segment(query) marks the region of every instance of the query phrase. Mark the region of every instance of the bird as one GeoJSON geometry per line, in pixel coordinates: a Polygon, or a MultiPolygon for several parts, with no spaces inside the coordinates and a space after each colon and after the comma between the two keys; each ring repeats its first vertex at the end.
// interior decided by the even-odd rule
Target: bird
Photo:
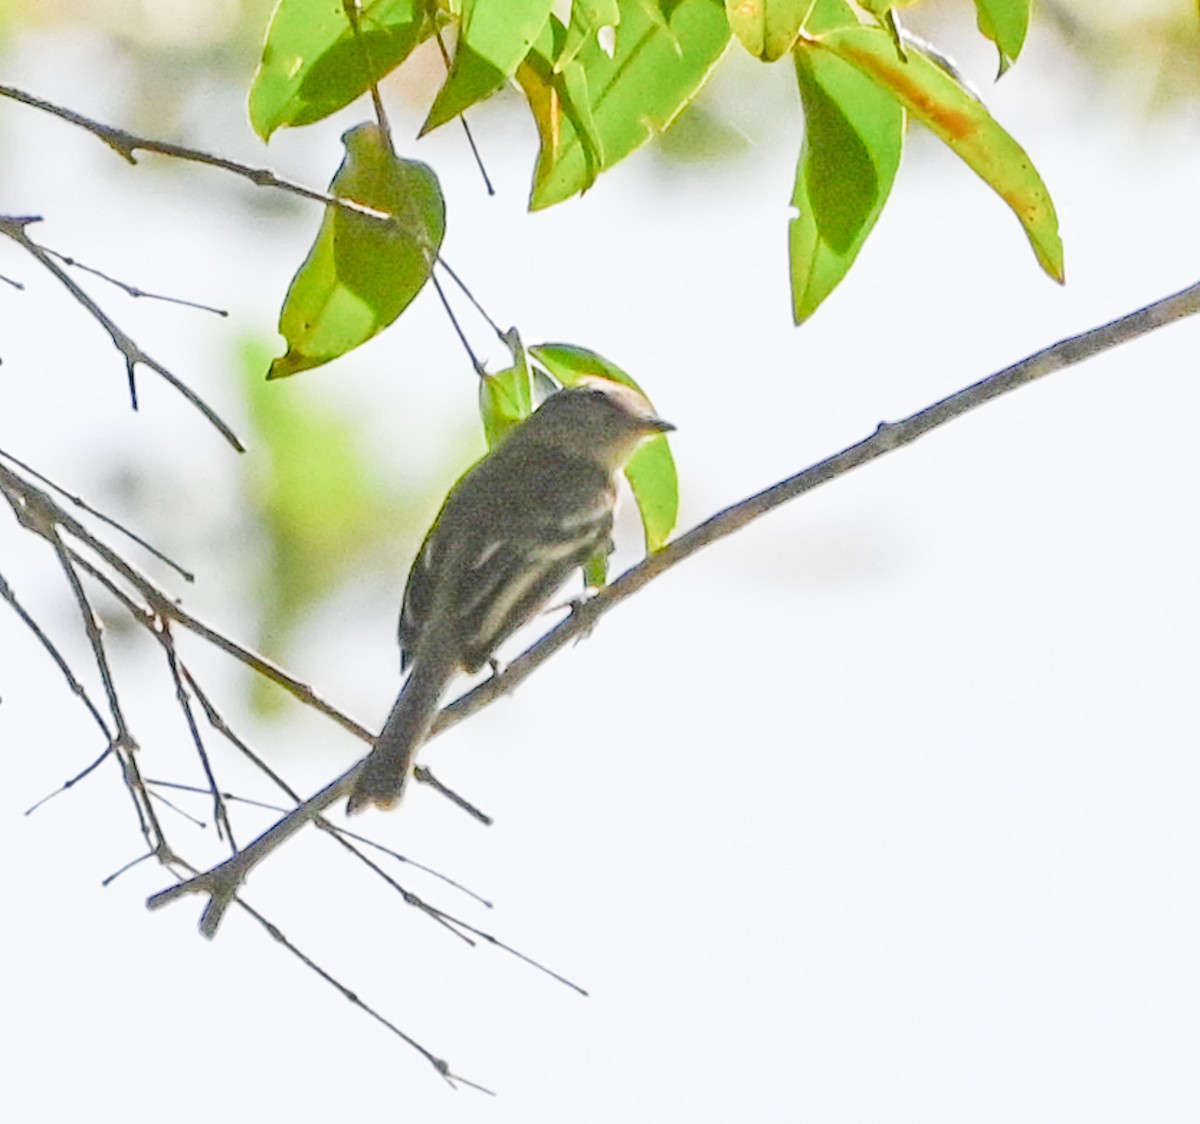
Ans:
{"type": "Polygon", "coordinates": [[[676,428],[656,414],[645,396],[630,386],[596,376],[588,376],[553,393],[458,480],[450,491],[424,540],[406,581],[398,629],[402,671],[411,668],[374,745],[357,770],[346,805],[352,815],[371,805],[389,809],[401,799],[416,751],[428,735],[449,682],[460,672],[474,673],[493,660],[497,648],[542,608],[571,574],[601,552],[610,552],[618,474],[643,441],[676,428]]]}

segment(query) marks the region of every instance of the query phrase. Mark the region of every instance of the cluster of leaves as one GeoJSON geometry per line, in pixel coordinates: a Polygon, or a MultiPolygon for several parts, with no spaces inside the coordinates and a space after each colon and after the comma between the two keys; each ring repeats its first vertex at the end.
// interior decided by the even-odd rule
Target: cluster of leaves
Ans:
{"type": "MultiPolygon", "coordinates": [[[[513,79],[524,92],[541,138],[530,205],[544,208],[586,190],[598,176],[669,125],[700,89],[733,37],[764,63],[792,57],[804,108],[807,129],[791,201],[798,211],[790,233],[794,316],[807,319],[845,275],[883,208],[896,174],[908,115],[924,123],[993,187],[1019,218],[1043,268],[1058,280],[1064,272],[1054,206],[1030,159],[938,52],[900,30],[892,0],[782,0],[574,0],[565,6],[549,0],[368,0],[338,5],[327,0],[281,0],[272,20],[250,97],[251,122],[264,140],[279,128],[316,122],[353,101],[449,24],[459,27],[454,56],[421,131],[445,124],[513,79]]],[[[974,0],[980,29],[998,49],[1001,74],[1017,58],[1026,37],[1032,0],[974,0]]],[[[435,177],[422,165],[404,161],[421,201],[413,232],[423,251],[436,250],[445,223],[435,177]]],[[[408,268],[398,294],[374,311],[382,323],[404,306],[414,269],[408,268]]],[[[344,166],[333,188],[350,198],[363,199],[344,166]]],[[[275,373],[300,369],[295,358],[275,373]]],[[[328,342],[309,356],[319,362],[328,342]]]]}
{"type": "MultiPolygon", "coordinates": [[[[807,123],[793,190],[789,240],[794,319],[809,317],[845,276],[882,211],[897,172],[909,115],[924,123],[994,189],[1017,215],[1044,271],[1061,281],[1063,264],[1054,205],[1031,160],[942,56],[901,29],[889,0],[727,0],[364,0],[281,0],[271,21],[249,102],[252,125],[265,141],[278,129],[320,121],[371,90],[377,99],[377,80],[403,63],[419,45],[456,25],[455,51],[420,132],[444,125],[512,80],[524,91],[541,139],[529,206],[543,208],[587,190],[603,172],[667,127],[698,92],[733,38],[764,63],[791,58],[807,123]]],[[[393,322],[432,277],[446,226],[445,206],[437,176],[428,165],[396,156],[385,119],[348,130],[345,159],[331,183],[331,193],[355,205],[329,208],[312,250],[291,284],[279,322],[289,350],[270,367],[273,379],[318,366],[358,346],[393,322]]],[[[1016,59],[1025,39],[1031,0],[975,0],[981,31],[998,46],[1001,72],[1016,59]]],[[[510,409],[528,412],[533,396],[506,385],[483,396],[487,433],[494,436],[510,409]]],[[[652,546],[664,540],[662,496],[674,490],[673,468],[668,482],[640,473],[656,500],[637,494],[643,510],[662,509],[646,536],[652,546]]],[[[505,381],[528,377],[527,358],[517,343],[505,381]]],[[[548,375],[564,378],[547,360],[548,375]]],[[[595,355],[596,366],[617,369],[595,355]]]]}

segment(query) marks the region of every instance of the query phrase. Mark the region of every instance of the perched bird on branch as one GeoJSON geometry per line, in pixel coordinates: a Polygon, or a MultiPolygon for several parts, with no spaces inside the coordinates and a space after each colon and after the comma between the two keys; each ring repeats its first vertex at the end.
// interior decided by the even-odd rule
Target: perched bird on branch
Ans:
{"type": "Polygon", "coordinates": [[[407,579],[399,628],[403,667],[412,669],[373,748],[361,766],[346,807],[352,814],[370,803],[387,809],[400,799],[417,749],[428,735],[446,687],[455,673],[479,671],[505,639],[532,618],[572,573],[611,545],[617,474],[645,439],[675,428],[655,415],[647,399],[631,388],[606,379],[590,378],[552,395],[455,484],[428,533],[407,579]]]}

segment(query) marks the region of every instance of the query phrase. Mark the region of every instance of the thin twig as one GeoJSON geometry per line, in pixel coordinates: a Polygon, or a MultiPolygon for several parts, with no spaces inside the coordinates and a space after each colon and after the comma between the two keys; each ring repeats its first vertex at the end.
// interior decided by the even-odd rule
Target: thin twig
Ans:
{"type": "Polygon", "coordinates": [[[367,42],[362,33],[360,22],[361,8],[359,0],[343,0],[343,9],[362,58],[377,124],[386,146],[387,152],[394,157],[395,151],[390,123],[378,87],[378,76],[373,64],[367,42]]]}
{"type": "Polygon", "coordinates": [[[101,883],[102,887],[106,887],[110,885],[118,878],[141,863],[148,859],[158,857],[154,851],[148,851],[125,863],[114,872],[103,879],[101,883]]]}
{"type": "Polygon", "coordinates": [[[147,901],[147,907],[152,910],[160,908],[177,899],[196,893],[206,894],[209,900],[202,914],[199,929],[208,940],[215,936],[224,915],[250,871],[280,845],[340,798],[347,795],[360,767],[360,761],[296,808],[235,855],[207,871],[153,895],[147,901]]]}
{"type": "Polygon", "coordinates": [[[49,540],[51,532],[36,523],[30,524],[24,512],[36,509],[51,513],[47,521],[86,547],[134,589],[149,604],[148,619],[155,615],[169,618],[287,692],[299,701],[323,714],[365,742],[374,740],[371,732],[320,697],[309,685],[290,675],[271,661],[232,640],[189,613],[124,558],[91,533],[82,523],[60,507],[43,491],[0,463],[0,491],[6,495],[22,523],[35,533],[49,540]]]}
{"type": "MultiPolygon", "coordinates": [[[[364,845],[429,876],[462,893],[488,909],[494,908],[494,903],[466,886],[432,867],[415,860],[364,835],[344,828],[324,818],[315,820],[316,826],[325,829],[338,836],[364,845]]],[[[237,804],[272,812],[278,815],[286,815],[291,809],[282,805],[236,794],[228,791],[222,791],[221,796],[228,804],[237,804]]],[[[149,789],[164,788],[201,795],[209,795],[209,790],[199,786],[153,778],[144,778],[149,789]]],[[[197,690],[193,680],[189,678],[193,691],[197,690]]]]}
{"type": "Polygon", "coordinates": [[[65,498],[75,506],[115,529],[168,566],[189,583],[194,583],[195,578],[193,574],[153,545],[117,520],[94,507],[77,495],[70,492],[31,466],[1,448],[0,456],[65,498]]]}
{"type": "Polygon", "coordinates": [[[467,353],[475,373],[481,377],[486,375],[486,368],[473,351],[465,334],[459,323],[438,279],[431,271],[429,277],[460,341],[467,353]]]}
{"type": "Polygon", "coordinates": [[[7,97],[60,118],[93,134],[131,164],[137,164],[135,153],[143,151],[217,168],[246,179],[258,186],[275,189],[381,221],[390,221],[390,216],[371,207],[283,179],[266,169],[252,167],[196,149],[139,136],[122,129],[102,124],[83,115],[10,86],[0,83],[0,96],[7,97]]]}
{"type": "Polygon", "coordinates": [[[487,195],[494,197],[496,192],[487,170],[467,119],[465,113],[459,114],[459,120],[472,155],[482,177],[487,195]]]}
{"type": "MultiPolygon", "coordinates": [[[[474,160],[479,170],[489,196],[495,196],[495,189],[489,177],[484,163],[464,113],[460,113],[458,117],[474,160]]],[[[441,27],[435,29],[435,38],[445,67],[448,73],[452,68],[451,59],[443,38],[441,27]]]]}
{"type": "Polygon", "coordinates": [[[439,253],[434,263],[442,267],[497,336],[503,342],[506,338],[506,334],[486,311],[467,286],[442,255],[439,253]]]}
{"type": "Polygon", "coordinates": [[[114,679],[103,641],[100,623],[84,590],[68,549],[52,526],[49,540],[58,558],[81,615],[86,636],[96,662],[116,730],[112,748],[121,764],[126,787],[134,804],[142,833],[151,849],[167,854],[166,839],[141,778],[136,758],[137,745],[125,721],[114,679]]]}
{"type": "MultiPolygon", "coordinates": [[[[382,1025],[421,1056],[450,1084],[467,1086],[489,1095],[494,1095],[490,1089],[454,1073],[448,1062],[440,1058],[365,1002],[351,989],[301,949],[284,934],[280,928],[242,898],[237,896],[235,903],[273,939],[322,980],[333,988],[354,1006],[382,1025]]],[[[126,870],[149,857],[143,854],[106,879],[106,885],[126,870]]],[[[172,859],[169,865],[182,867],[194,874],[195,870],[182,860],[172,859]]]]}
{"type": "Polygon", "coordinates": [[[269,935],[318,976],[333,987],[346,999],[386,1028],[426,1059],[448,1083],[464,1085],[490,1095],[494,1095],[491,1090],[454,1073],[447,1062],[439,1058],[359,998],[357,994],[342,983],[289,940],[280,929],[242,899],[238,898],[237,905],[256,921],[269,935]]]}
{"type": "Polygon", "coordinates": [[[73,673],[68,663],[57,647],[28,611],[22,605],[6,579],[0,574],[0,599],[6,601],[38,641],[58,668],[72,693],[78,696],[100,729],[109,747],[99,759],[78,776],[65,784],[64,788],[70,787],[94,768],[111,749],[113,736],[103,716],[88,694],[86,689],[73,673]]]}
{"type": "Polygon", "coordinates": [[[224,837],[235,854],[237,847],[227,809],[221,794],[203,738],[197,725],[182,675],[169,620],[161,619],[158,637],[165,652],[169,668],[176,691],[176,698],[184,717],[193,743],[209,786],[218,838],[224,837]]]}
{"type": "Polygon", "coordinates": [[[0,216],[0,233],[12,239],[55,276],[71,295],[108,334],[113,344],[125,359],[127,377],[133,408],[138,409],[135,374],[137,366],[142,365],[152,370],[172,386],[206,418],[237,451],[244,452],[244,448],[232,430],[202,398],[172,372],[147,353],[113,321],[46,250],[27,235],[26,227],[37,219],[31,216],[0,216]]]}
{"type": "MultiPolygon", "coordinates": [[[[375,737],[368,729],[318,695],[309,685],[290,675],[273,662],[232,640],[189,613],[138,570],[52,500],[48,494],[0,463],[0,492],[8,500],[20,522],[28,529],[53,543],[58,529],[83,545],[138,592],[149,607],[139,606],[106,575],[74,551],[68,551],[71,560],[107,587],[141,625],[157,636],[156,619],[172,620],[266,679],[276,684],[303,704],[321,713],[364,742],[372,743],[375,737]],[[31,512],[42,512],[36,519],[31,512]]],[[[431,785],[458,805],[470,809],[471,805],[426,771],[417,780],[431,785]]]]}
{"type": "MultiPolygon", "coordinates": [[[[211,726],[219,733],[296,804],[300,803],[301,796],[230,727],[185,665],[181,664],[183,675],[200,703],[211,726]]],[[[355,832],[334,824],[322,817],[317,817],[315,822],[318,827],[341,838],[352,840],[374,848],[443,882],[491,908],[491,903],[473,891],[438,871],[405,856],[355,832]]],[[[491,822],[456,793],[445,786],[430,774],[421,779],[456,804],[491,822]]],[[[288,809],[253,801],[259,806],[285,814],[288,809]]]]}
{"type": "Polygon", "coordinates": [[[419,783],[427,784],[436,792],[445,797],[476,820],[486,826],[492,826],[493,822],[492,817],[445,785],[424,766],[419,765],[414,768],[413,779],[419,783]]]}
{"type": "Polygon", "coordinates": [[[61,253],[43,244],[44,250],[66,266],[74,268],[97,277],[120,289],[132,298],[140,298],[172,304],[216,315],[225,319],[229,315],[228,311],[198,302],[170,295],[150,292],[116,278],[104,272],[61,253]]]}
{"type": "Polygon", "coordinates": [[[114,750],[114,746],[111,741],[96,759],[75,775],[63,783],[56,789],[41,798],[25,810],[23,814],[27,816],[32,814],[52,799],[69,790],[97,769],[109,756],[114,750]]]}
{"type": "Polygon", "coordinates": [[[147,789],[148,794],[151,799],[156,801],[197,828],[204,829],[208,826],[206,822],[198,817],[191,814],[172,801],[161,794],[147,789]]]}

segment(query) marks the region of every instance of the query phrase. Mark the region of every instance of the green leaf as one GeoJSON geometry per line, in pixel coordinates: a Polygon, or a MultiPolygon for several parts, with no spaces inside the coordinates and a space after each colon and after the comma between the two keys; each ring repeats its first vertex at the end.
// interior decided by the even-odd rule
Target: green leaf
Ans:
{"type": "Polygon", "coordinates": [[[525,95],[535,120],[540,142],[536,183],[548,153],[557,152],[562,144],[564,115],[578,143],[583,166],[580,191],[590,187],[604,162],[603,145],[593,119],[585,67],[575,58],[583,42],[572,52],[567,45],[568,31],[552,14],[539,39],[517,71],[515,76],[525,95]]]}
{"type": "MultiPolygon", "coordinates": [[[[363,443],[360,420],[304,388],[288,394],[262,385],[261,372],[268,349],[257,343],[243,345],[241,366],[244,397],[254,436],[244,478],[250,526],[254,529],[259,588],[254,590],[258,634],[254,645],[273,658],[284,658],[290,640],[310,617],[315,606],[379,551],[413,513],[399,508],[373,473],[374,462],[363,443]]],[[[276,710],[283,699],[259,676],[250,679],[257,708],[276,710]]]]}
{"type": "MultiPolygon", "coordinates": [[[[665,545],[678,517],[678,475],[666,435],[659,434],[645,442],[630,460],[625,469],[642,520],[647,552],[652,553],[665,545]]],[[[549,372],[565,386],[573,385],[586,376],[600,376],[629,386],[646,396],[635,380],[610,361],[590,350],[568,344],[545,344],[529,348],[530,354],[543,363],[549,372]]]]}
{"type": "Polygon", "coordinates": [[[614,28],[620,24],[620,9],[616,0],[581,0],[572,4],[570,22],[562,49],[557,55],[554,67],[556,72],[561,72],[576,56],[581,48],[603,28],[614,28]]]}
{"type": "Polygon", "coordinates": [[[249,113],[253,128],[265,141],[280,127],[305,125],[320,120],[355,100],[371,87],[367,58],[377,81],[403,62],[417,45],[432,34],[434,24],[427,14],[426,0],[364,0],[360,17],[361,43],[353,34],[340,0],[280,0],[268,28],[261,58],[249,95],[249,113]]]}
{"type": "Polygon", "coordinates": [[[599,170],[612,166],[647,141],[657,131],[663,131],[696,94],[725,49],[731,33],[721,0],[682,0],[671,8],[669,22],[654,19],[640,0],[619,0],[620,24],[616,27],[614,57],[608,57],[596,36],[591,36],[561,73],[556,73],[557,52],[565,45],[565,29],[552,19],[558,30],[541,38],[516,74],[533,112],[541,143],[530,204],[536,210],[564,200],[590,186],[599,170]]]}
{"type": "Polygon", "coordinates": [[[435,173],[423,163],[396,159],[377,125],[364,123],[343,134],[346,156],[330,187],[333,194],[390,214],[391,223],[329,206],[313,247],[292,281],[280,315],[279,330],[289,345],[287,353],[273,362],[267,378],[282,378],[325,363],[357,347],[394,321],[427,282],[445,231],[444,203],[435,173]]]}
{"type": "MultiPolygon", "coordinates": [[[[905,113],[892,96],[856,69],[829,52],[811,49],[802,41],[792,50],[805,119],[804,140],[799,159],[792,202],[798,213],[789,223],[789,248],[794,318],[797,324],[807,319],[845,276],[877,220],[890,193],[903,149],[905,113]]],[[[810,34],[858,24],[855,15],[844,0],[820,0],[806,27],[810,34]]]]}
{"type": "Polygon", "coordinates": [[[505,337],[513,355],[513,365],[493,375],[486,374],[481,377],[479,391],[481,416],[489,450],[499,444],[513,428],[529,416],[533,407],[532,381],[524,349],[514,328],[505,337]]]}
{"type": "Polygon", "coordinates": [[[1032,0],[975,0],[978,26],[982,34],[995,44],[1000,55],[999,75],[1003,74],[1019,55],[1026,37],[1030,20],[1032,0]]]}
{"type": "Polygon", "coordinates": [[[547,22],[553,0],[463,0],[460,32],[452,65],[421,130],[423,134],[452,119],[491,94],[513,75],[547,22]]]}
{"type": "Polygon", "coordinates": [[[771,62],[785,55],[791,48],[812,4],[812,0],[725,0],[726,13],[731,30],[750,54],[764,61],[771,62]]]}
{"type": "Polygon", "coordinates": [[[1050,194],[1025,151],[994,119],[983,104],[946,69],[928,56],[917,41],[906,42],[907,61],[900,60],[887,33],[875,27],[858,26],[835,29],[809,38],[807,44],[825,50],[856,68],[885,90],[953,150],[1000,195],[1017,216],[1043,269],[1055,280],[1063,281],[1063,254],[1056,213],[1050,194]]]}

